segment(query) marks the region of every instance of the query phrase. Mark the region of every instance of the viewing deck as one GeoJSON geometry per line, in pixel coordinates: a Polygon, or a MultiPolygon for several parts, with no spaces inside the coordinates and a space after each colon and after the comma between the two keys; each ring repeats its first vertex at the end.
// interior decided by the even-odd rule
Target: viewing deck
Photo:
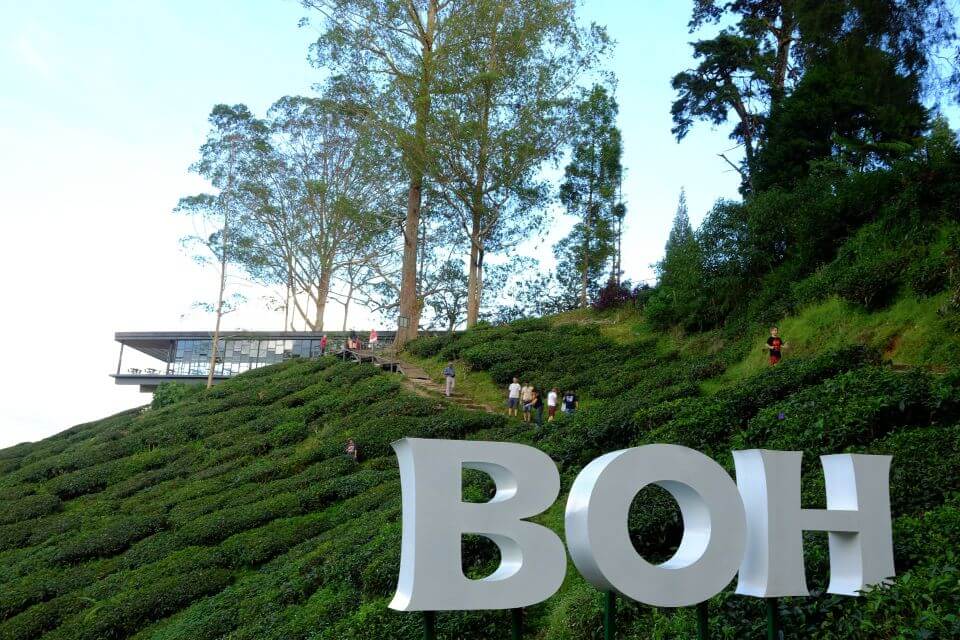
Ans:
{"type": "MultiPolygon", "coordinates": [[[[247,371],[297,358],[320,357],[321,353],[321,338],[326,335],[327,341],[325,353],[362,362],[372,362],[394,371],[395,366],[387,353],[395,338],[395,331],[378,332],[378,340],[371,345],[368,333],[334,332],[264,332],[236,331],[223,333],[219,340],[213,378],[218,382],[247,371]],[[347,341],[353,334],[361,343],[361,349],[346,349],[347,341]]],[[[117,332],[114,339],[121,344],[116,373],[112,375],[117,385],[139,385],[142,392],[153,392],[162,382],[205,383],[209,375],[212,340],[211,332],[117,332]]]]}

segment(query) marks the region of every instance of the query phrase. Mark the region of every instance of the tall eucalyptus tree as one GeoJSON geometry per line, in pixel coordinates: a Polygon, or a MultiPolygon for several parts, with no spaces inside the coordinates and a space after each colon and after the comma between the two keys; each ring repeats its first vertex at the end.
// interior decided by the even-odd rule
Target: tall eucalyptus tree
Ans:
{"type": "Polygon", "coordinates": [[[435,105],[436,142],[432,172],[447,203],[446,213],[470,241],[466,319],[468,328],[478,321],[483,290],[483,266],[486,253],[504,251],[538,233],[544,218],[543,205],[551,194],[539,171],[544,163],[557,157],[570,130],[570,102],[579,81],[598,64],[610,45],[605,31],[597,26],[581,27],[576,16],[577,2],[566,0],[473,0],[464,7],[471,17],[472,30],[465,35],[464,45],[450,51],[452,73],[440,77],[435,105]]]}
{"type": "Polygon", "coordinates": [[[302,0],[302,4],[318,17],[322,34],[311,48],[314,63],[334,74],[350,78],[357,88],[356,99],[365,103],[378,118],[380,130],[386,142],[401,152],[408,185],[403,228],[403,254],[398,306],[398,346],[416,336],[422,306],[417,283],[421,209],[429,156],[434,151],[430,125],[438,79],[442,77],[449,62],[449,50],[463,45],[474,26],[469,23],[471,12],[463,10],[471,0],[302,0]]]}

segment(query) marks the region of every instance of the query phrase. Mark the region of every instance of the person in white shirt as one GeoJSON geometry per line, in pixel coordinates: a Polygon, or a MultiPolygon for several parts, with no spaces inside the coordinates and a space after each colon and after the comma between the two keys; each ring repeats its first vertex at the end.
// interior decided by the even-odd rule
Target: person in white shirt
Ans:
{"type": "Polygon", "coordinates": [[[532,404],[534,396],[534,389],[533,385],[529,383],[524,383],[521,389],[521,402],[523,406],[523,421],[529,423],[531,419],[532,404]]]}
{"type": "Polygon", "coordinates": [[[512,382],[508,388],[508,399],[507,403],[509,416],[518,416],[518,406],[520,401],[521,387],[518,378],[514,377],[512,382]]]}
{"type": "Polygon", "coordinates": [[[559,395],[557,387],[550,389],[547,398],[548,418],[548,422],[552,422],[554,420],[558,404],[558,397],[559,395]]]}

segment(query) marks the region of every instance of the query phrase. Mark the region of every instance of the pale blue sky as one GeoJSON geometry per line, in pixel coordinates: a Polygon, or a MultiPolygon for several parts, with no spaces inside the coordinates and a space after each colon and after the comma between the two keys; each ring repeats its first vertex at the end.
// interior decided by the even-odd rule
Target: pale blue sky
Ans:
{"type": "MultiPolygon", "coordinates": [[[[4,301],[0,332],[6,339],[0,377],[0,447],[24,440],[35,440],[82,421],[145,402],[149,398],[111,383],[117,355],[114,330],[204,328],[208,321],[191,310],[191,304],[213,291],[213,275],[200,270],[182,253],[177,240],[192,228],[170,212],[180,196],[203,190],[204,184],[186,171],[206,133],[206,117],[213,104],[244,102],[259,113],[281,95],[308,92],[321,75],[306,62],[307,48],[316,33],[296,26],[304,11],[293,0],[163,0],[149,3],[126,0],[0,0],[0,220],[0,295],[4,301]]],[[[684,144],[676,145],[670,133],[671,76],[689,64],[689,0],[591,0],[584,9],[585,18],[606,24],[619,45],[610,66],[618,77],[627,174],[624,188],[630,211],[625,242],[625,269],[631,278],[650,278],[649,265],[660,257],[681,186],[687,186],[692,220],[697,223],[718,197],[736,197],[737,179],[715,154],[731,147],[726,132],[699,126],[684,144]]],[[[255,298],[227,321],[230,328],[275,328],[283,322],[267,314],[255,298]]],[[[551,234],[556,238],[566,227],[561,220],[551,234]]]]}

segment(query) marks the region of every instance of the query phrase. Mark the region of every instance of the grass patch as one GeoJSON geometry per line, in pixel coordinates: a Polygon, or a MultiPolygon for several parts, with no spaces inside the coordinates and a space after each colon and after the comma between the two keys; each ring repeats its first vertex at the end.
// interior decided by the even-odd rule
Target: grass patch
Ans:
{"type": "MultiPolygon", "coordinates": [[[[784,359],[805,357],[847,346],[861,344],[881,352],[884,358],[897,365],[929,368],[938,371],[960,363],[960,334],[939,311],[946,300],[946,294],[928,298],[902,297],[886,309],[873,313],[834,296],[822,302],[807,306],[794,315],[782,319],[778,325],[785,340],[784,359]]],[[[765,343],[769,333],[761,328],[747,338],[748,352],[743,359],[729,367],[722,375],[704,382],[702,388],[705,394],[712,394],[720,389],[762,372],[769,367],[765,343]]]]}
{"type": "MultiPolygon", "coordinates": [[[[507,392],[505,388],[501,389],[492,379],[489,373],[485,371],[472,371],[463,361],[455,361],[456,379],[456,391],[480,403],[494,408],[500,413],[506,413],[506,402],[507,392]]],[[[403,357],[407,361],[418,366],[428,373],[434,381],[441,384],[445,381],[442,372],[447,363],[433,358],[420,358],[406,352],[403,357]]]]}

